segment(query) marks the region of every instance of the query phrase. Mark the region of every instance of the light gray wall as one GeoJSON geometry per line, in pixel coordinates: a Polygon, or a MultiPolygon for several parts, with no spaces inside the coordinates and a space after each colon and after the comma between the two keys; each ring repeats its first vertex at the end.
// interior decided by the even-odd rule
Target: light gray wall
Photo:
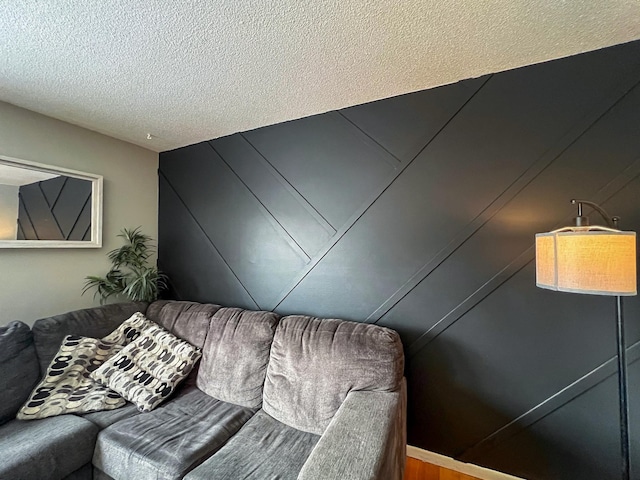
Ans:
{"type": "Polygon", "coordinates": [[[122,244],[116,236],[121,228],[141,226],[144,233],[157,238],[157,178],[158,154],[131,144],[5,103],[0,102],[0,154],[7,156],[103,175],[104,179],[104,204],[103,247],[99,249],[0,249],[0,326],[12,320],[21,320],[31,325],[38,318],[98,304],[90,294],[81,296],[85,275],[102,275],[109,269],[106,253],[122,244]]]}
{"type": "Polygon", "coordinates": [[[17,232],[18,202],[18,191],[19,187],[10,185],[6,185],[0,184],[0,240],[15,240],[17,232]]]}

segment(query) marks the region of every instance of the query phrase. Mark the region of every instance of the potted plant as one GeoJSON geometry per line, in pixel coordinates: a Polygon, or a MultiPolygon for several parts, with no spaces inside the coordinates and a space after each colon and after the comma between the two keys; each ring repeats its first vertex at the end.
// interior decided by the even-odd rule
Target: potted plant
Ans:
{"type": "Polygon", "coordinates": [[[108,298],[115,295],[123,295],[134,301],[140,301],[151,302],[157,299],[160,292],[167,288],[167,276],[158,270],[156,266],[150,265],[149,260],[155,249],[151,244],[152,238],[140,232],[140,227],[131,230],[124,228],[118,236],[124,239],[124,245],[109,252],[108,257],[111,262],[112,266],[104,277],[94,276],[86,276],[82,295],[95,287],[94,298],[99,295],[101,304],[105,303],[108,298]]]}

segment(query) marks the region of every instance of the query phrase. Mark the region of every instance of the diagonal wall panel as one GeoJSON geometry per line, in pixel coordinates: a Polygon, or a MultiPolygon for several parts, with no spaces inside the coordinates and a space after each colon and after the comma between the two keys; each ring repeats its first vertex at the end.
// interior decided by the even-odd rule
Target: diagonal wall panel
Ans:
{"type": "MultiPolygon", "coordinates": [[[[570,403],[554,411],[550,415],[502,443],[492,451],[486,452],[480,459],[476,458],[468,461],[488,465],[501,471],[509,471],[523,478],[565,478],[584,479],[588,478],[617,479],[620,475],[615,468],[620,462],[617,384],[616,376],[612,375],[605,381],[578,397],[570,403]],[[597,432],[597,435],[584,435],[584,431],[597,432]],[[554,472],[555,477],[548,477],[549,472],[554,472]]],[[[634,393],[640,391],[640,361],[636,361],[629,366],[629,382],[634,393]]],[[[639,478],[640,450],[632,445],[631,451],[632,479],[639,478]]],[[[640,423],[632,419],[630,436],[635,439],[640,437],[640,423]]],[[[631,398],[633,412],[639,410],[638,395],[631,398]]]]}
{"type": "Polygon", "coordinates": [[[310,256],[316,253],[331,237],[336,232],[313,207],[282,177],[278,173],[240,134],[218,139],[210,142],[215,150],[276,220],[293,238],[300,247],[310,256]]]}
{"type": "MultiPolygon", "coordinates": [[[[56,218],[58,224],[64,233],[65,237],[71,240],[70,236],[75,226],[79,221],[83,226],[81,229],[83,234],[87,224],[87,217],[82,215],[83,210],[89,201],[91,194],[92,185],[90,181],[68,178],[63,187],[59,193],[54,204],[51,204],[52,213],[56,218]]],[[[78,240],[82,238],[82,234],[80,234],[78,239],[78,235],[72,240],[78,240]]],[[[90,222],[90,215],[88,219],[90,222]]]]}
{"type": "Polygon", "coordinates": [[[40,187],[45,196],[46,200],[49,205],[55,205],[56,202],[66,182],[68,177],[59,176],[44,182],[40,182],[40,187]]]}
{"type": "Polygon", "coordinates": [[[592,103],[608,93],[602,85],[616,85],[620,81],[609,69],[619,61],[603,59],[603,68],[592,73],[593,60],[576,57],[561,63],[551,63],[505,73],[492,77],[480,91],[370,208],[344,237],[296,287],[279,306],[284,312],[313,311],[324,316],[344,316],[355,319],[366,318],[397,290],[426,262],[447,245],[456,234],[479,215],[548,150],[569,141],[564,135],[592,109],[592,103]]]}
{"type": "MultiPolygon", "coordinates": [[[[615,406],[601,407],[616,398],[608,379],[595,387],[588,379],[614,352],[611,300],[537,290],[533,277],[533,233],[557,227],[571,217],[570,197],[586,196],[622,216],[625,227],[640,231],[640,134],[640,41],[560,60],[269,127],[210,142],[222,156],[199,158],[198,145],[161,154],[161,205],[160,260],[183,298],[249,307],[245,297],[269,283],[269,295],[256,302],[261,308],[374,322],[398,329],[406,345],[409,400],[409,443],[533,479],[575,479],[617,478],[619,468],[610,442],[615,438],[615,406]],[[240,236],[234,229],[237,222],[259,231],[265,221],[277,227],[278,235],[240,236]],[[293,263],[278,249],[285,238],[305,252],[309,261],[293,263]],[[199,260],[220,251],[217,263],[198,271],[199,260]],[[563,455],[572,438],[577,450],[563,455]],[[190,269],[204,278],[200,283],[189,276],[190,269]],[[163,193],[170,183],[178,195],[163,193]],[[279,275],[280,261],[286,266],[286,275],[279,275]],[[570,385],[572,395],[558,395],[570,385]],[[212,185],[201,180],[218,176],[212,185]],[[332,228],[321,228],[323,218],[332,228]]],[[[637,297],[626,300],[629,342],[640,339],[640,302],[637,297]]],[[[632,382],[631,399],[640,398],[640,384],[632,382]]],[[[632,400],[632,419],[640,415],[640,404],[632,400]]],[[[633,429],[633,442],[640,442],[639,430],[633,429]]]]}
{"type": "Polygon", "coordinates": [[[188,292],[187,300],[226,303],[257,310],[258,306],[217,250],[200,226],[190,213],[163,175],[159,176],[159,207],[164,214],[159,223],[159,256],[161,260],[161,270],[170,273],[170,282],[180,293],[188,292]]]}
{"type": "Polygon", "coordinates": [[[51,208],[42,192],[38,183],[22,186],[19,188],[19,197],[20,205],[18,223],[26,222],[26,218],[28,218],[33,228],[33,237],[25,239],[28,240],[64,240],[64,235],[55,217],[51,208]],[[25,216],[21,215],[24,211],[25,216]]]}
{"type": "Polygon", "coordinates": [[[435,136],[465,102],[471,98],[486,81],[488,77],[463,81],[456,84],[369,103],[344,109],[340,113],[403,163],[415,158],[418,154],[435,136]]]}
{"type": "MultiPolygon", "coordinates": [[[[304,253],[283,228],[272,217],[207,142],[185,148],[188,154],[178,162],[166,161],[162,163],[160,170],[191,214],[196,220],[222,257],[260,308],[268,308],[280,290],[309,261],[304,253]],[[201,202],[203,195],[212,201],[201,202]]],[[[176,158],[177,150],[164,158],[176,158]]]]}
{"type": "Polygon", "coordinates": [[[575,210],[569,203],[569,198],[596,198],[599,188],[613,180],[635,161],[640,151],[640,116],[635,116],[635,112],[640,111],[640,87],[636,87],[614,107],[561,154],[470,238],[463,243],[450,258],[443,262],[411,292],[403,298],[380,320],[381,324],[400,330],[407,345],[412,346],[420,332],[418,326],[433,326],[464,300],[469,293],[475,291],[530,247],[532,231],[546,231],[569,221],[575,210]],[[496,238],[509,238],[498,250],[493,248],[496,238]],[[417,315],[425,301],[434,305],[429,311],[417,315]],[[444,298],[441,292],[452,292],[444,298]]]}
{"type": "Polygon", "coordinates": [[[337,230],[342,226],[368,197],[371,189],[378,189],[398,166],[398,161],[336,111],[325,114],[263,128],[245,133],[245,137],[302,196],[337,230]]]}
{"type": "Polygon", "coordinates": [[[80,241],[87,238],[85,234],[90,228],[91,217],[90,204],[92,189],[90,181],[69,177],[60,176],[52,179],[21,186],[19,190],[20,206],[18,222],[20,226],[19,240],[67,240],[80,241]]]}

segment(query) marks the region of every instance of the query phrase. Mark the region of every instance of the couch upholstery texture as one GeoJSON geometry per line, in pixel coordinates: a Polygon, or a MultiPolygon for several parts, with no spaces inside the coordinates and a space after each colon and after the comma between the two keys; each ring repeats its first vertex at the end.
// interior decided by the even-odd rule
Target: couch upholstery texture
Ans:
{"type": "Polygon", "coordinates": [[[0,459],[0,478],[14,479],[192,479],[362,479],[401,480],[404,468],[406,441],[406,385],[403,377],[404,357],[400,339],[395,331],[369,324],[297,315],[282,317],[272,312],[259,312],[184,301],[159,301],[149,304],[129,302],[82,310],[36,321],[32,328],[19,321],[0,328],[0,459]],[[64,415],[37,420],[19,421],[14,417],[55,355],[63,338],[69,334],[103,338],[138,310],[176,336],[202,349],[201,361],[170,398],[153,411],[141,413],[131,404],[116,410],[64,415]]]}

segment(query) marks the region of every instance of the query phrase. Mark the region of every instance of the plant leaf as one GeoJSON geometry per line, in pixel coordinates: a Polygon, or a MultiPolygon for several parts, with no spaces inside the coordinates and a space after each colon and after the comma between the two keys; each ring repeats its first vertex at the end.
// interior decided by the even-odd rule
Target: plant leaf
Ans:
{"type": "Polygon", "coordinates": [[[124,246],[108,252],[107,256],[112,264],[112,268],[104,277],[92,276],[86,276],[82,295],[95,287],[94,297],[99,296],[102,304],[112,295],[125,294],[130,300],[151,302],[158,298],[160,291],[167,289],[168,279],[164,273],[159,272],[155,266],[147,265],[156,248],[152,244],[152,238],[140,232],[141,226],[134,229],[123,228],[118,236],[124,240],[124,246]]]}

